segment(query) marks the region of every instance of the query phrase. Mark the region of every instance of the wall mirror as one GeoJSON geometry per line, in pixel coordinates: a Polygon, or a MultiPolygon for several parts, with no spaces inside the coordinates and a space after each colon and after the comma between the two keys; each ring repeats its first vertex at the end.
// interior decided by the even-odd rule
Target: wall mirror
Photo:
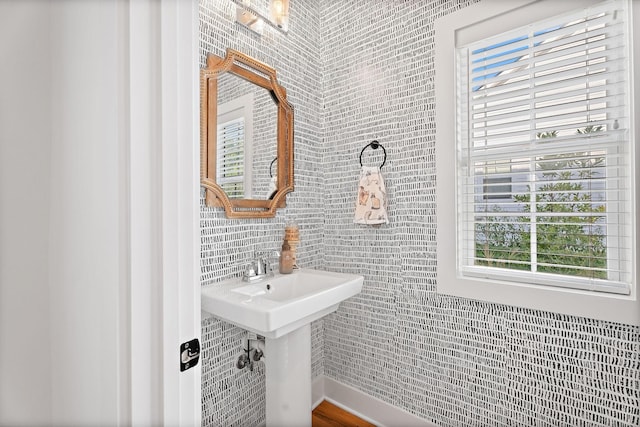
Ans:
{"type": "Polygon", "coordinates": [[[285,206],[285,195],[294,190],[293,177],[293,110],[286,98],[286,91],[277,81],[275,69],[233,49],[227,49],[225,58],[210,54],[207,59],[207,67],[201,70],[200,84],[201,100],[201,184],[205,189],[205,203],[211,207],[223,207],[228,218],[262,218],[275,216],[276,209],[285,206]]]}

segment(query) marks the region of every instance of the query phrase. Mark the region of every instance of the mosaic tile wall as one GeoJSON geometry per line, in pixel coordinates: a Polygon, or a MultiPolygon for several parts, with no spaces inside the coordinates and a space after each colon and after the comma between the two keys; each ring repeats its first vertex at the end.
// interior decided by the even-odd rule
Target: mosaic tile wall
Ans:
{"type": "MultiPolygon", "coordinates": [[[[299,263],[307,268],[319,267],[322,260],[320,253],[324,218],[322,214],[323,181],[321,158],[322,137],[320,120],[322,104],[318,84],[321,80],[320,71],[318,4],[314,1],[292,1],[290,13],[297,18],[291,22],[289,34],[285,35],[266,25],[262,38],[235,23],[235,4],[230,0],[200,0],[200,66],[204,67],[207,53],[224,56],[227,46],[240,51],[276,68],[279,82],[287,89],[288,99],[295,109],[295,192],[287,195],[287,210],[280,210],[274,219],[234,220],[227,219],[221,209],[206,208],[201,198],[201,245],[202,249],[201,276],[202,285],[211,284],[227,278],[240,276],[256,250],[277,249],[281,246],[285,223],[291,220],[297,221],[300,227],[301,243],[298,248],[299,263]]],[[[253,371],[236,369],[235,363],[241,351],[242,340],[246,333],[241,329],[215,319],[204,319],[202,325],[202,414],[204,426],[257,426],[265,423],[265,405],[264,366],[259,362],[253,371]]],[[[323,345],[322,320],[312,324],[312,372],[314,377],[323,373],[323,345]]],[[[268,168],[271,157],[265,161],[268,168]]]]}
{"type": "MultiPolygon", "coordinates": [[[[288,207],[272,220],[227,220],[219,210],[202,207],[202,283],[208,284],[240,274],[255,249],[278,248],[286,220],[296,219],[302,228],[301,265],[365,275],[363,293],[342,304],[338,312],[312,325],[312,368],[314,377],[323,374],[442,426],[629,426],[640,425],[640,328],[437,295],[435,284],[435,163],[433,21],[476,0],[341,0],[292,0],[290,33],[285,36],[268,27],[261,39],[233,23],[235,10],[231,0],[201,0],[201,31],[202,65],[205,51],[223,55],[225,47],[233,47],[277,68],[296,112],[296,191],[287,198],[288,207]],[[386,147],[388,158],[383,170],[389,197],[390,224],[375,228],[352,224],[361,148],[376,138],[386,147]]],[[[216,319],[203,322],[203,426],[252,426],[264,423],[264,368],[259,364],[254,372],[234,368],[243,331],[216,319]]],[[[367,149],[362,158],[364,166],[382,163],[382,151],[367,149]]]]}
{"type": "MultiPolygon", "coordinates": [[[[640,328],[443,296],[436,293],[435,165],[434,20],[474,1],[398,1],[394,0],[344,1],[323,0],[320,13],[323,66],[324,110],[325,223],[322,251],[326,269],[365,274],[364,292],[341,305],[339,311],[324,319],[324,374],[442,426],[640,426],[640,328]],[[388,161],[382,170],[388,191],[390,224],[376,228],[352,224],[360,150],[375,138],[387,149],[388,161]]],[[[362,157],[365,165],[381,164],[382,153],[367,149],[362,157]]]]}

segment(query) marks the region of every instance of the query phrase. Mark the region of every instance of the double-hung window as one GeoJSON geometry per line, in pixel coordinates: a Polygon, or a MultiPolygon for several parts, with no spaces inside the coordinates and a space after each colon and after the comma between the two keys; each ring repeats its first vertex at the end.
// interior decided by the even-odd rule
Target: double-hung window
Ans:
{"type": "Polygon", "coordinates": [[[589,4],[577,10],[573,1],[556,13],[540,11],[548,4],[524,2],[485,20],[469,15],[476,24],[459,25],[460,31],[437,25],[436,45],[438,50],[436,75],[445,70],[439,67],[445,59],[453,69],[452,78],[436,79],[438,114],[437,128],[438,208],[446,210],[438,214],[438,290],[444,293],[590,317],[638,323],[636,235],[637,231],[633,102],[633,87],[630,25],[632,18],[629,2],[616,0],[589,4]],[[448,87],[452,117],[452,121],[441,103],[448,87]],[[454,217],[445,209],[453,205],[454,217]],[[449,32],[450,43],[442,41],[449,32]],[[451,49],[445,52],[439,42],[451,49]]]}

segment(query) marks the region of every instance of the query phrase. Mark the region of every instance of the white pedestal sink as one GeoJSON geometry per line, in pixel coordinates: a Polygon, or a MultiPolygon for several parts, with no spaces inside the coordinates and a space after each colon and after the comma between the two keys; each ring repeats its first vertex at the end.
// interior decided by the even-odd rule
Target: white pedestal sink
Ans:
{"type": "Polygon", "coordinates": [[[310,323],[336,310],[340,302],[360,292],[362,288],[363,277],[358,275],[302,269],[287,275],[277,275],[249,285],[238,278],[202,287],[202,310],[226,321],[265,337],[266,391],[266,427],[295,426],[311,426],[311,358],[310,323]]]}

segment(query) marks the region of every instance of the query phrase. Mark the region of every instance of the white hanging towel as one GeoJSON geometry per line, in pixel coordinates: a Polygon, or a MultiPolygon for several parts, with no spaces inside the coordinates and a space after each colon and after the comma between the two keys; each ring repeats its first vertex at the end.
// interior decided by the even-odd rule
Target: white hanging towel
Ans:
{"type": "Polygon", "coordinates": [[[358,187],[354,223],[371,225],[384,224],[388,224],[387,207],[387,197],[386,190],[382,175],[379,167],[374,167],[362,166],[358,187]]]}

